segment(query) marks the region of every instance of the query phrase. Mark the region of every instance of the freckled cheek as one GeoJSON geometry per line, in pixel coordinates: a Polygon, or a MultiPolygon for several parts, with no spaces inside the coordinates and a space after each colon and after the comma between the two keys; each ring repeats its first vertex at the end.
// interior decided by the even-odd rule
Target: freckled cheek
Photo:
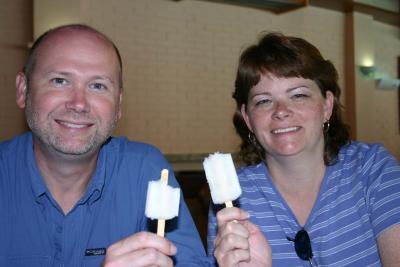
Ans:
{"type": "Polygon", "coordinates": [[[313,121],[311,120],[318,121],[319,123],[320,119],[322,121],[324,117],[324,113],[323,106],[319,104],[315,104],[315,105],[310,106],[306,109],[301,112],[302,117],[308,120],[313,121]]]}
{"type": "Polygon", "coordinates": [[[321,104],[317,104],[310,107],[310,112],[317,115],[318,117],[319,115],[323,116],[324,108],[323,110],[323,105],[321,104]]]}
{"type": "Polygon", "coordinates": [[[249,117],[250,123],[253,129],[254,130],[263,128],[268,127],[269,123],[270,125],[271,120],[270,120],[268,115],[264,113],[254,113],[249,117]]]}

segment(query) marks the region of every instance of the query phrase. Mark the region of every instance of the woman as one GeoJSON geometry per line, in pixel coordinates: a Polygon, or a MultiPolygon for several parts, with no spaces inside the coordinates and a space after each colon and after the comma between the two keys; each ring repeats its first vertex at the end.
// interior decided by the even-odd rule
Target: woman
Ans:
{"type": "Polygon", "coordinates": [[[305,40],[276,33],[266,34],[257,44],[246,49],[240,57],[233,97],[237,104],[234,120],[235,127],[242,140],[241,154],[246,166],[237,170],[243,193],[236,203],[236,208],[225,208],[217,212],[216,206],[210,211],[208,241],[209,252],[220,266],[345,266],[399,266],[400,260],[400,163],[380,145],[373,145],[350,141],[348,131],[341,117],[341,108],[339,103],[340,91],[337,72],[331,62],[324,59],[316,48],[305,40]]]}

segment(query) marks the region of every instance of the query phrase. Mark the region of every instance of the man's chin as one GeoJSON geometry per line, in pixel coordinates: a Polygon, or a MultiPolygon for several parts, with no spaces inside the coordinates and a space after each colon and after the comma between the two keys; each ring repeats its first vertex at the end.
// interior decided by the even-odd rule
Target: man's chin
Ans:
{"type": "Polygon", "coordinates": [[[90,149],[74,149],[56,148],[56,151],[61,155],[63,155],[67,157],[81,157],[86,156],[92,154],[90,149]]]}
{"type": "Polygon", "coordinates": [[[57,143],[53,144],[53,147],[57,152],[66,156],[70,156],[72,157],[76,156],[78,157],[92,154],[96,149],[96,144],[92,142],[78,142],[76,143],[71,143],[65,144],[67,143],[61,143],[63,144],[57,143]]]}
{"type": "Polygon", "coordinates": [[[71,136],[67,137],[62,135],[56,135],[48,135],[43,138],[42,141],[47,147],[59,156],[72,159],[87,158],[98,152],[98,151],[103,142],[104,143],[108,136],[98,135],[83,136],[77,137],[71,136]]]}

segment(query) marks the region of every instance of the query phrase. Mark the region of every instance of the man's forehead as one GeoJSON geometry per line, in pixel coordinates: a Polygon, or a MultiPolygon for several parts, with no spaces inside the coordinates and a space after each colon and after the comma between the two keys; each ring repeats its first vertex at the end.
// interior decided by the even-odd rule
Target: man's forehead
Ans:
{"type": "Polygon", "coordinates": [[[101,45],[112,47],[112,43],[109,40],[99,33],[90,29],[62,28],[50,33],[46,37],[43,41],[41,47],[44,46],[49,45],[51,46],[58,42],[65,43],[73,42],[77,40],[89,40],[97,43],[101,45]]]}
{"type": "MultiPolygon", "coordinates": [[[[114,66],[113,62],[115,62],[119,78],[119,82],[122,87],[122,62],[118,50],[109,38],[97,30],[79,25],[74,25],[54,29],[47,33],[40,42],[36,48],[33,57],[33,65],[39,65],[43,67],[42,63],[46,62],[45,67],[55,63],[57,59],[60,64],[65,63],[67,58],[69,62],[74,62],[81,64],[87,62],[95,64],[96,60],[92,60],[97,58],[97,61],[106,60],[108,66],[114,66]]],[[[32,71],[37,68],[34,66],[32,71]]]]}
{"type": "Polygon", "coordinates": [[[37,49],[36,54],[36,58],[37,64],[42,64],[44,59],[47,62],[53,62],[56,60],[62,60],[61,64],[67,58],[70,60],[78,60],[77,62],[83,62],[87,59],[93,60],[93,59],[110,61],[118,63],[118,57],[111,43],[100,35],[94,32],[86,31],[76,31],[60,30],[47,37],[37,49]]]}

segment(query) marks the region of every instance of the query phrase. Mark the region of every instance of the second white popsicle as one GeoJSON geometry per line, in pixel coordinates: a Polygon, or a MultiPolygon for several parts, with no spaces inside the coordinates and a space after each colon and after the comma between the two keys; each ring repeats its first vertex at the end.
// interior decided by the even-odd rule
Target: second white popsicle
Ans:
{"type": "Polygon", "coordinates": [[[210,190],[212,199],[214,204],[221,204],[225,203],[227,207],[228,206],[232,206],[232,201],[238,198],[242,193],[238,178],[232,158],[231,154],[225,154],[217,152],[206,157],[203,164],[210,190]]]}

